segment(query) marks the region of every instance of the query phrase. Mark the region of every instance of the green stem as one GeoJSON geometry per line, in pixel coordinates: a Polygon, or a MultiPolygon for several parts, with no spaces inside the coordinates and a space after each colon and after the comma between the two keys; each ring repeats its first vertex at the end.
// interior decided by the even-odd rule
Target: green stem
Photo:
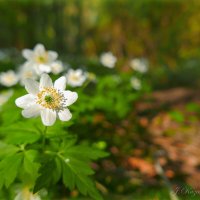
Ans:
{"type": "Polygon", "coordinates": [[[47,127],[46,125],[42,135],[42,143],[43,151],[45,149],[46,137],[47,127]]]}

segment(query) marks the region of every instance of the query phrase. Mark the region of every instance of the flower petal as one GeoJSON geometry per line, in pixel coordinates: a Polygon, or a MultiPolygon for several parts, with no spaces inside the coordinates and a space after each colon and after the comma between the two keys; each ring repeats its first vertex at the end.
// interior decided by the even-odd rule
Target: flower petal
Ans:
{"type": "Polygon", "coordinates": [[[22,52],[23,57],[27,59],[28,60],[32,60],[33,56],[33,54],[32,50],[28,49],[24,49],[22,52]]]}
{"type": "Polygon", "coordinates": [[[39,71],[40,71],[40,74],[45,73],[50,73],[51,71],[51,67],[48,65],[42,64],[40,64],[37,66],[39,71]]]}
{"type": "Polygon", "coordinates": [[[63,111],[58,112],[59,119],[62,121],[69,121],[71,119],[72,115],[70,111],[68,110],[70,109],[65,108],[67,109],[61,110],[63,111]]]}
{"type": "Polygon", "coordinates": [[[35,95],[39,93],[39,83],[31,79],[25,79],[24,82],[25,86],[25,90],[26,89],[28,93],[35,95]]]}
{"type": "Polygon", "coordinates": [[[76,92],[72,92],[68,90],[63,92],[64,94],[64,96],[66,100],[64,104],[64,106],[69,106],[74,103],[77,99],[78,98],[78,94],[76,92]]]}
{"type": "Polygon", "coordinates": [[[66,86],[66,82],[67,82],[66,78],[63,76],[61,77],[55,81],[54,86],[57,90],[61,90],[61,91],[65,90],[66,86]]]}
{"type": "Polygon", "coordinates": [[[38,44],[34,47],[34,51],[37,55],[41,55],[45,53],[45,48],[43,44],[38,44]]]}
{"type": "Polygon", "coordinates": [[[50,126],[54,124],[56,120],[56,111],[55,111],[48,109],[43,109],[41,112],[41,117],[42,121],[45,126],[50,126]]]}
{"type": "Polygon", "coordinates": [[[40,113],[41,107],[37,104],[33,104],[35,105],[32,105],[22,111],[22,114],[25,118],[29,118],[38,116],[40,113]]]}
{"type": "Polygon", "coordinates": [[[74,72],[77,76],[81,76],[83,73],[84,72],[80,69],[75,70],[74,72]]]}
{"type": "Polygon", "coordinates": [[[16,99],[15,102],[16,105],[21,108],[25,108],[23,109],[30,107],[30,105],[34,104],[36,100],[34,95],[28,94],[26,95],[25,95],[16,99]]]}
{"type": "Polygon", "coordinates": [[[53,84],[51,79],[50,76],[44,73],[44,74],[41,75],[40,84],[40,88],[47,87],[53,87],[53,84]]]}
{"type": "Polygon", "coordinates": [[[55,61],[56,60],[58,56],[57,52],[53,51],[48,51],[48,61],[51,62],[55,61]]]}

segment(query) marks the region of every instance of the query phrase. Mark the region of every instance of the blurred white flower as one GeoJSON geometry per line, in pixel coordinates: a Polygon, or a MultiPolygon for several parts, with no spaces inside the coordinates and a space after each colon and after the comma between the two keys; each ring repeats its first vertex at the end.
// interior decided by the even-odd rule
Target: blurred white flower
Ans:
{"type": "Polygon", "coordinates": [[[79,69],[76,70],[70,69],[66,75],[67,81],[67,82],[70,86],[75,87],[82,86],[85,81],[87,78],[87,73],[84,73],[83,70],[79,69]]]}
{"type": "Polygon", "coordinates": [[[9,99],[13,94],[13,90],[9,89],[11,90],[7,90],[0,93],[0,106],[1,106],[9,100],[9,99]]]}
{"type": "Polygon", "coordinates": [[[38,78],[38,76],[34,69],[30,64],[31,63],[27,63],[26,61],[26,63],[21,66],[20,65],[19,74],[18,72],[19,76],[20,84],[23,85],[24,85],[24,80],[29,79],[27,78],[35,80],[39,79],[38,78]]]}
{"type": "Polygon", "coordinates": [[[41,75],[43,72],[48,73],[52,72],[51,71],[51,69],[50,65],[57,59],[58,55],[55,51],[47,51],[44,46],[45,45],[39,44],[37,44],[34,48],[33,50],[28,49],[24,49],[22,52],[22,54],[27,60],[27,62],[33,66],[37,74],[41,75]]]}
{"type": "Polygon", "coordinates": [[[19,193],[15,196],[14,200],[41,200],[41,198],[38,194],[34,194],[31,192],[30,192],[28,188],[24,188],[22,191],[18,192],[19,193]]]}
{"type": "Polygon", "coordinates": [[[17,83],[19,79],[18,75],[12,70],[8,70],[10,71],[0,73],[0,83],[5,86],[10,87],[17,84],[17,83]]]}
{"type": "Polygon", "coordinates": [[[105,66],[106,67],[110,68],[114,68],[115,64],[117,60],[117,58],[110,52],[106,52],[108,53],[104,53],[100,56],[100,60],[101,64],[105,66]]]}
{"type": "Polygon", "coordinates": [[[63,76],[56,80],[53,86],[51,78],[46,74],[42,74],[41,78],[39,83],[31,79],[26,79],[24,83],[25,83],[25,89],[27,90],[28,94],[16,99],[15,103],[19,107],[23,109],[22,114],[25,118],[35,117],[40,115],[43,123],[46,126],[50,126],[55,123],[57,116],[62,121],[68,121],[71,119],[72,115],[67,107],[74,103],[78,99],[78,94],[75,92],[68,91],[70,90],[65,91],[66,83],[66,78],[63,76]]]}
{"type": "Polygon", "coordinates": [[[136,78],[137,77],[132,77],[131,80],[131,86],[136,90],[140,90],[142,86],[141,83],[140,79],[136,78]]]}
{"type": "Polygon", "coordinates": [[[146,73],[148,70],[148,64],[146,60],[144,59],[134,58],[136,59],[132,59],[130,63],[130,65],[132,69],[141,73],[146,73]]]}
{"type": "Polygon", "coordinates": [[[56,61],[54,62],[50,65],[51,69],[51,72],[56,75],[62,72],[64,68],[63,67],[63,63],[60,61],[56,61]]]}

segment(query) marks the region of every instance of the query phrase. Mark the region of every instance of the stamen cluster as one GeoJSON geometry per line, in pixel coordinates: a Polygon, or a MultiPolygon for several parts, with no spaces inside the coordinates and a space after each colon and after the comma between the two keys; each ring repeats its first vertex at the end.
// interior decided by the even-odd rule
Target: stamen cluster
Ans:
{"type": "Polygon", "coordinates": [[[59,91],[52,87],[45,87],[44,89],[37,94],[37,99],[38,97],[37,103],[44,107],[45,108],[51,109],[57,111],[63,110],[64,108],[64,104],[66,100],[64,97],[63,93],[59,91]]]}

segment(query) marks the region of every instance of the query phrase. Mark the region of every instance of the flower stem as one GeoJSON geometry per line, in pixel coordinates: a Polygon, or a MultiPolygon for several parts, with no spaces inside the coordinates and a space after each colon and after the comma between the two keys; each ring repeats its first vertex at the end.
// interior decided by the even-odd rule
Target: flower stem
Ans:
{"type": "Polygon", "coordinates": [[[44,151],[46,140],[46,138],[47,126],[45,126],[42,137],[42,145],[44,151]]]}

